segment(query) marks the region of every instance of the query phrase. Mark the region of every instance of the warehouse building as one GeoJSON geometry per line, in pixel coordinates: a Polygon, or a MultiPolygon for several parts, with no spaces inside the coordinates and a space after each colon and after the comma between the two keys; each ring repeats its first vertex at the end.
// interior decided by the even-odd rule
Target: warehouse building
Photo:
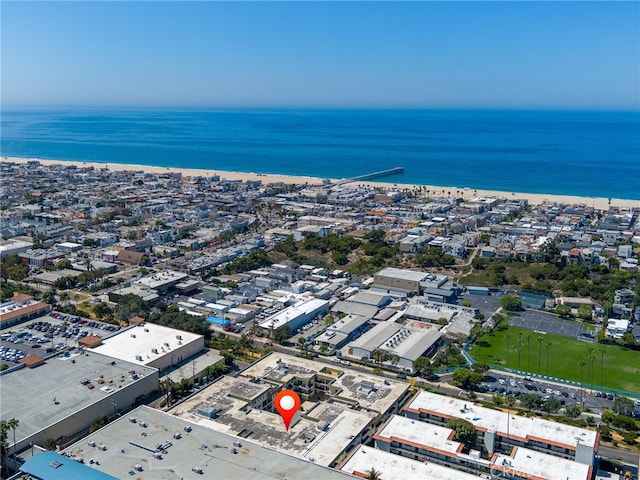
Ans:
{"type": "Polygon", "coordinates": [[[286,326],[290,328],[291,333],[293,333],[306,324],[310,322],[318,316],[326,314],[329,309],[329,302],[325,300],[300,296],[295,301],[293,304],[283,309],[259,322],[258,326],[263,333],[269,335],[276,329],[286,326]]]}
{"type": "Polygon", "coordinates": [[[151,323],[144,323],[122,330],[118,334],[104,340],[103,344],[95,348],[95,352],[139,365],[157,368],[161,371],[178,364],[200,353],[205,349],[204,336],[151,323]]]}
{"type": "Polygon", "coordinates": [[[387,267],[380,271],[374,275],[374,282],[371,288],[375,290],[382,291],[390,294],[403,296],[408,295],[422,295],[426,289],[440,289],[450,280],[447,276],[409,270],[387,267]]]}
{"type": "Polygon", "coordinates": [[[442,335],[436,326],[422,322],[411,322],[406,325],[393,322],[380,322],[357,339],[348,344],[343,351],[346,355],[358,360],[363,358],[374,359],[374,352],[381,350],[389,354],[389,360],[382,362],[389,366],[413,373],[413,362],[422,356],[429,356],[434,352],[441,339],[442,335]]]}
{"type": "Polygon", "coordinates": [[[90,425],[99,417],[105,414],[111,417],[130,407],[159,387],[157,369],[115,359],[91,351],[75,350],[67,356],[51,357],[35,368],[21,368],[2,375],[2,394],[0,398],[0,408],[4,418],[16,418],[20,422],[16,432],[16,446],[19,451],[33,444],[42,445],[50,438],[63,446],[76,436],[88,433],[90,425]]]}
{"type": "Polygon", "coordinates": [[[307,478],[329,480],[339,480],[353,478],[345,473],[299,459],[287,452],[282,453],[263,446],[251,439],[246,439],[227,433],[213,430],[178,417],[142,405],[129,413],[67,448],[62,454],[82,462],[97,471],[115,478],[143,478],[147,480],[200,480],[204,478],[268,480],[276,478],[287,479],[307,478]]]}

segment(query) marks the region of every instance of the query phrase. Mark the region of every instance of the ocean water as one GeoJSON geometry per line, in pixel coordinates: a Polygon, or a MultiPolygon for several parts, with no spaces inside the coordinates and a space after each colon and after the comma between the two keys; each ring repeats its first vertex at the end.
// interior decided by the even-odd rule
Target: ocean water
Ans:
{"type": "Polygon", "coordinates": [[[6,110],[2,111],[0,151],[1,156],[134,164],[338,178],[347,178],[394,167],[404,167],[403,173],[379,179],[388,182],[609,198],[640,199],[640,112],[494,111],[436,110],[124,110],[77,109],[73,110],[6,110]]]}

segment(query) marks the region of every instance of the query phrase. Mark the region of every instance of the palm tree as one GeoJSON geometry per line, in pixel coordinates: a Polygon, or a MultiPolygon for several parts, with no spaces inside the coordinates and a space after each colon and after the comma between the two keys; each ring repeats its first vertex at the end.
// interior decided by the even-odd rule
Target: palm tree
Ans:
{"type": "Polygon", "coordinates": [[[87,257],[84,261],[84,265],[86,268],[87,272],[91,272],[93,270],[93,266],[91,258],[87,257]]]}
{"type": "Polygon", "coordinates": [[[507,421],[508,419],[507,426],[507,437],[509,434],[510,414],[510,410],[513,406],[515,404],[516,398],[512,395],[506,395],[504,398],[504,404],[507,408],[507,416],[508,414],[507,421]]]}
{"type": "Polygon", "coordinates": [[[13,433],[14,453],[14,461],[15,463],[16,450],[17,446],[16,444],[15,431],[19,425],[19,420],[14,418],[12,418],[7,421],[7,426],[12,429],[13,433]]]}
{"type": "Polygon", "coordinates": [[[373,467],[371,468],[365,472],[367,475],[366,479],[369,480],[380,480],[381,478],[381,472],[376,470],[373,467]]]}
{"type": "Polygon", "coordinates": [[[0,473],[3,477],[2,478],[8,477],[8,470],[6,458],[7,454],[7,441],[6,443],[8,428],[7,421],[3,420],[0,420],[0,473]]]}

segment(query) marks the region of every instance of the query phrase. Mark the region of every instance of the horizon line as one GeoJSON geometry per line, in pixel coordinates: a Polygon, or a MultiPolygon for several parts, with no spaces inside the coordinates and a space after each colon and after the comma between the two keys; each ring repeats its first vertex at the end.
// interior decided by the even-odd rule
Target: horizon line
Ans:
{"type": "Polygon", "coordinates": [[[293,106],[275,105],[200,105],[186,104],[182,105],[114,104],[110,105],[100,104],[71,105],[67,104],[0,104],[0,108],[4,111],[11,110],[52,110],[59,109],[82,110],[165,110],[199,111],[206,110],[242,111],[261,110],[298,111],[304,110],[313,111],[437,111],[495,111],[514,112],[519,111],[542,112],[577,112],[586,113],[590,112],[613,113],[640,113],[640,106],[627,108],[615,107],[595,107],[591,106],[579,107],[543,106],[538,107],[528,106],[515,106],[511,107],[501,106],[408,106],[400,105],[396,106],[328,105],[323,106],[313,105],[297,105],[293,106]]]}

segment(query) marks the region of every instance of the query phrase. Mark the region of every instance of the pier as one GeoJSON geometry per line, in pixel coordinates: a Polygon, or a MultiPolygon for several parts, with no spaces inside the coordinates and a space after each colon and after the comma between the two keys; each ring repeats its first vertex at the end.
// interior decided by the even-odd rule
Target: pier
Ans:
{"type": "Polygon", "coordinates": [[[396,167],[384,170],[358,176],[338,181],[332,185],[342,185],[359,181],[371,180],[377,178],[398,174],[404,172],[404,167],[396,167]]]}

